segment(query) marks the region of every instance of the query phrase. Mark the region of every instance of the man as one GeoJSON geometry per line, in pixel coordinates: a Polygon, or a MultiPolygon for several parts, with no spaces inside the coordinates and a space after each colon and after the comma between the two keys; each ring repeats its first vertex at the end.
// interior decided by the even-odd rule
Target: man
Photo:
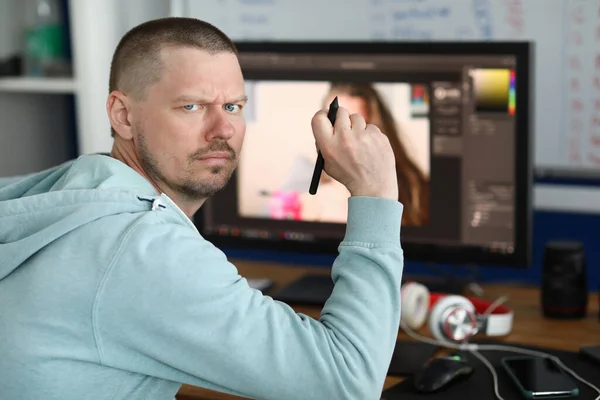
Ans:
{"type": "Polygon", "coordinates": [[[403,259],[399,241],[402,206],[398,201],[393,152],[386,137],[375,127],[340,107],[334,129],[321,110],[311,120],[316,143],[325,158],[326,172],[350,190],[347,232],[332,270],[335,288],[318,321],[307,317],[249,287],[222,253],[201,237],[190,219],[210,195],[224,187],[237,164],[245,129],[243,110],[246,100],[243,78],[233,44],[221,31],[199,20],[170,18],[144,23],[125,34],[113,57],[107,109],[115,140],[111,155],[88,155],[46,171],[19,178],[6,179],[0,182],[0,389],[2,399],[171,399],[183,383],[253,398],[266,399],[379,399],[401,318],[399,293],[403,259]]]}

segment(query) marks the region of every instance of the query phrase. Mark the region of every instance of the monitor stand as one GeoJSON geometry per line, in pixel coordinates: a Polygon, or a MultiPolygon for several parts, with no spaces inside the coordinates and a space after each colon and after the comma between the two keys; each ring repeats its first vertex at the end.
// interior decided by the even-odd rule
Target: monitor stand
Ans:
{"type": "MultiPolygon", "coordinates": [[[[317,305],[323,306],[331,294],[334,285],[330,274],[308,274],[298,279],[287,286],[269,294],[275,299],[287,303],[317,305]]],[[[468,285],[474,280],[463,277],[449,277],[413,276],[408,275],[403,277],[402,282],[411,281],[416,281],[426,286],[430,292],[440,292],[452,294],[464,294],[468,285]]]]}

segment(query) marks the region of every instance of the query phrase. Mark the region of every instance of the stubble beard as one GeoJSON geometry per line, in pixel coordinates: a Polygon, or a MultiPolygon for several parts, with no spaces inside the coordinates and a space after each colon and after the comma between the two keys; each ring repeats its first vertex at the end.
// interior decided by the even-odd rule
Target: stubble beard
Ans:
{"type": "Polygon", "coordinates": [[[165,177],[156,159],[150,151],[143,135],[140,131],[136,134],[139,147],[139,155],[140,161],[144,170],[153,181],[161,183],[180,195],[191,201],[206,199],[213,196],[222,190],[229,181],[235,169],[237,162],[237,158],[234,151],[225,141],[213,142],[205,149],[197,151],[188,157],[186,164],[186,170],[177,181],[171,180],[165,177]],[[224,166],[212,166],[207,169],[209,173],[208,177],[197,176],[194,172],[194,163],[202,162],[197,159],[207,153],[215,151],[226,151],[230,152],[231,157],[228,164],[224,166]]]}

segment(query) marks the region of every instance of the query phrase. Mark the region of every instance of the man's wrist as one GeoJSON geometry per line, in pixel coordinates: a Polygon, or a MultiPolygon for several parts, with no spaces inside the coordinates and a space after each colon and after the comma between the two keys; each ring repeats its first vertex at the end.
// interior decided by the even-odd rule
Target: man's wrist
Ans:
{"type": "Polygon", "coordinates": [[[371,188],[369,189],[365,188],[363,189],[355,190],[350,192],[352,196],[359,197],[369,197],[382,198],[394,200],[398,201],[398,191],[390,188],[383,189],[379,189],[371,188]]]}

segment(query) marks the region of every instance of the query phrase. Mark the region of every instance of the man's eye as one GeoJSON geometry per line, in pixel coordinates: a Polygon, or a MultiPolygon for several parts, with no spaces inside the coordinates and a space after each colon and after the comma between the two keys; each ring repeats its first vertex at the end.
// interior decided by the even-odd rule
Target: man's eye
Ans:
{"type": "Polygon", "coordinates": [[[189,111],[195,111],[197,110],[199,106],[195,104],[191,104],[189,105],[185,105],[183,108],[189,111]]]}
{"type": "Polygon", "coordinates": [[[239,111],[241,107],[239,105],[235,104],[225,104],[224,107],[225,110],[229,112],[234,113],[239,111]]]}

